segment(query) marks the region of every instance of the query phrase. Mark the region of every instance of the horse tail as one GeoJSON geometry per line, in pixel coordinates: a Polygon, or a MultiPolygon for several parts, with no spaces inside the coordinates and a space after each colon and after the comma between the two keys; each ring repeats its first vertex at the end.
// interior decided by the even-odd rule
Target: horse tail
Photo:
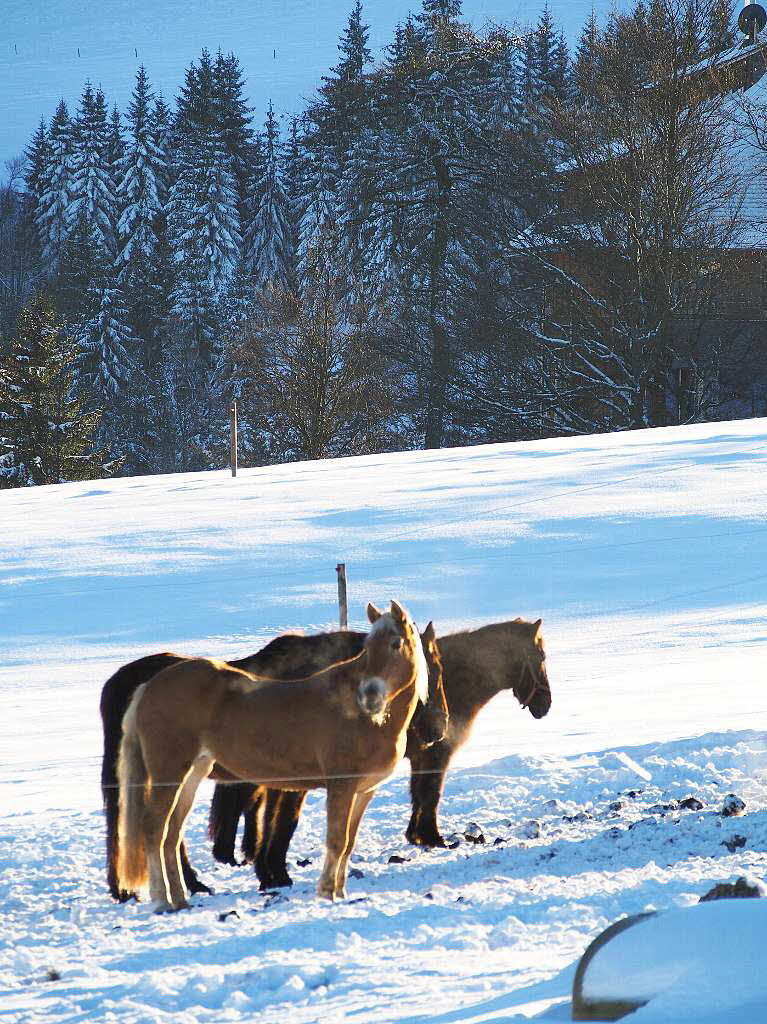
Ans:
{"type": "Polygon", "coordinates": [[[145,885],[148,875],[144,833],[144,811],[147,793],[148,775],[137,731],[136,718],[137,707],[147,684],[143,684],[137,688],[122,722],[122,738],[119,750],[117,768],[119,795],[117,870],[118,885],[122,890],[137,891],[145,885]]]}

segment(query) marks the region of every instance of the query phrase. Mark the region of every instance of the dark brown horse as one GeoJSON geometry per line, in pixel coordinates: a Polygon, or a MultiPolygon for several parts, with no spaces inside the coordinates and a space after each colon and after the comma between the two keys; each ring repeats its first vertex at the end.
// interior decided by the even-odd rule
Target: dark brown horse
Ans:
{"type": "MultiPolygon", "coordinates": [[[[445,843],[438,826],[437,811],[444,785],[447,768],[455,752],[467,741],[478,712],[500,691],[511,689],[521,706],[538,719],[549,713],[551,693],[547,676],[540,620],[532,623],[517,619],[443,637],[438,640],[449,719],[446,735],[427,745],[409,734],[406,755],[411,763],[411,783],[412,815],[405,835],[412,844],[428,847],[444,847],[445,843]]],[[[268,800],[259,828],[260,800],[251,785],[230,786],[217,786],[211,807],[210,832],[215,839],[214,856],[233,862],[234,844],[240,814],[245,814],[243,849],[246,859],[254,863],[262,888],[291,884],[286,865],[288,847],[297,825],[305,795],[289,793],[268,800]]]]}
{"type": "Polygon", "coordinates": [[[287,682],[256,676],[223,663],[204,659],[186,659],[166,668],[137,689],[125,714],[118,758],[119,803],[117,876],[121,890],[138,890],[147,883],[158,913],[189,906],[179,853],[184,827],[200,783],[218,763],[236,778],[256,780],[284,790],[327,789],[326,857],[316,891],[327,899],[345,898],[347,865],[362,817],[377,787],[392,773],[405,753],[407,730],[419,700],[428,701],[428,672],[420,638],[407,612],[394,600],[389,612],[381,614],[370,605],[372,628],[359,655],[300,680],[287,682]]]}
{"type": "MultiPolygon", "coordinates": [[[[141,658],[122,667],[110,677],[102,689],[100,707],[103,729],[103,750],[101,783],[106,825],[107,883],[112,897],[122,902],[132,897],[133,893],[120,888],[117,882],[116,865],[118,850],[117,821],[118,815],[117,756],[122,733],[122,720],[135,691],[160,671],[185,659],[178,654],[162,653],[141,658]]],[[[367,633],[335,631],[311,636],[285,634],[277,637],[256,653],[228,663],[233,667],[259,675],[286,680],[303,678],[321,669],[356,656],[361,652],[367,633]]],[[[447,726],[447,710],[433,628],[430,624],[421,636],[429,674],[429,700],[426,706],[418,705],[410,727],[414,743],[432,742],[445,736],[447,726]]],[[[186,885],[192,893],[211,891],[198,877],[190,863],[183,842],[180,853],[186,885]]],[[[234,862],[232,839],[229,853],[214,844],[214,855],[223,862],[234,862]]],[[[255,795],[264,800],[266,789],[247,785],[249,803],[253,804],[255,795]]],[[[216,767],[211,774],[222,781],[233,778],[216,767]]],[[[226,788],[236,792],[239,786],[233,783],[226,788]]],[[[248,817],[251,823],[257,818],[255,813],[248,817]]],[[[274,801],[280,791],[271,791],[274,801]]]]}

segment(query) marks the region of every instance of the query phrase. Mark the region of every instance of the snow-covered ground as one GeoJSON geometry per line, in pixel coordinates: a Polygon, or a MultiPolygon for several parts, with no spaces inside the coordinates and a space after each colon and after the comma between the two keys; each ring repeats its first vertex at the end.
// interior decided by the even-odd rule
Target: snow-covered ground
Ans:
{"type": "MultiPolygon", "coordinates": [[[[574,966],[591,939],[620,915],[690,906],[717,882],[767,874],[767,696],[764,685],[767,632],[767,420],[755,420],[605,436],[372,457],[242,471],[102,481],[0,493],[0,1022],[51,1022],[406,1021],[416,1024],[568,1018],[574,966]],[[421,624],[433,617],[440,633],[518,615],[542,619],[554,705],[546,718],[536,722],[505,693],[488,705],[449,775],[441,814],[446,833],[478,823],[487,842],[433,853],[408,847],[402,835],[409,815],[406,768],[381,788],[362,822],[347,903],[325,904],[313,895],[323,852],[324,799],[312,796],[289,854],[295,887],[277,896],[260,895],[250,870],[215,865],[205,833],[210,784],[202,789],[187,832],[192,859],[217,890],[184,913],[157,918],[147,904],[113,905],[106,891],[99,787],[99,692],[108,675],[128,660],[159,649],[232,657],[251,652],[282,629],[328,629],[337,621],[335,565],[347,564],[352,625],[362,627],[364,602],[402,598],[421,624]],[[745,814],[727,819],[719,813],[730,792],[746,802],[745,814]],[[701,809],[680,806],[692,796],[701,809]]],[[[753,1010],[720,1009],[717,1022],[767,1019],[765,982],[754,972],[737,1001],[753,1010]]],[[[678,998],[648,1004],[632,1020],[680,1020],[678,998]]],[[[687,1010],[701,1021],[694,982],[687,977],[687,1010]]]]}

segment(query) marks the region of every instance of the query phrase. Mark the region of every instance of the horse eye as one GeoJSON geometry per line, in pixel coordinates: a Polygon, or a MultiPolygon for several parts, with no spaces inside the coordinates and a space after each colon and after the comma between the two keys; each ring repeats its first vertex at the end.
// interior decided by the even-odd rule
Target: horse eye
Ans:
{"type": "Polygon", "coordinates": [[[396,651],[400,649],[402,645],[402,642],[401,638],[396,638],[392,640],[390,645],[392,650],[396,651]]]}

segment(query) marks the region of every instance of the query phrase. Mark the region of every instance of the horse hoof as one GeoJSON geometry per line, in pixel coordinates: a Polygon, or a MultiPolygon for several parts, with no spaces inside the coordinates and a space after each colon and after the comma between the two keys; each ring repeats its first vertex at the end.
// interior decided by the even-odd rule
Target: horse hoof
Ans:
{"type": "Polygon", "coordinates": [[[334,901],[335,895],[333,888],[329,886],[324,886],[320,884],[317,889],[317,895],[321,898],[328,899],[326,900],[334,901]]]}
{"type": "Polygon", "coordinates": [[[198,880],[196,880],[189,884],[189,890],[191,895],[203,893],[208,894],[213,894],[213,889],[198,880]]]}
{"type": "Polygon", "coordinates": [[[429,837],[419,836],[414,843],[428,849],[443,848],[447,848],[447,844],[441,834],[429,837]]]}

